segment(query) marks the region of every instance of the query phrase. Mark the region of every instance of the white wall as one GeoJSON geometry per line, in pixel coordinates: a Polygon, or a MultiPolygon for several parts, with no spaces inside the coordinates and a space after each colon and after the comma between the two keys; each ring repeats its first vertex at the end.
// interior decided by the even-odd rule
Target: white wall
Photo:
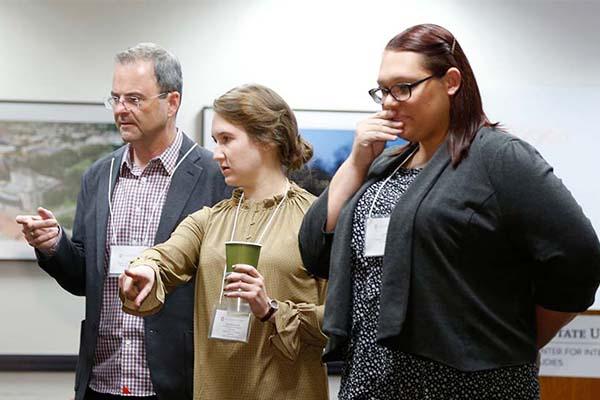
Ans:
{"type": "MultiPolygon", "coordinates": [[[[258,82],[273,87],[295,108],[375,110],[365,91],[375,85],[380,53],[389,39],[408,26],[429,21],[448,27],[455,34],[468,55],[480,83],[487,114],[494,120],[500,120],[512,131],[533,141],[564,179],[600,231],[600,185],[593,172],[600,137],[595,119],[600,105],[600,31],[595,28],[600,11],[600,1],[507,0],[503,2],[483,0],[425,1],[229,0],[163,1],[155,0],[0,0],[0,99],[99,101],[110,92],[113,54],[140,41],[154,41],[173,51],[181,59],[184,75],[184,99],[178,125],[191,135],[196,134],[199,110],[231,87],[246,82],[258,82]]],[[[78,321],[83,312],[81,300],[66,295],[31,264],[0,262],[0,353],[75,353],[78,321]],[[37,318],[37,308],[59,310],[60,317],[46,313],[48,320],[37,318]],[[38,332],[28,343],[20,339],[24,332],[38,332]],[[40,304],[40,298],[29,290],[49,300],[40,304]]]]}

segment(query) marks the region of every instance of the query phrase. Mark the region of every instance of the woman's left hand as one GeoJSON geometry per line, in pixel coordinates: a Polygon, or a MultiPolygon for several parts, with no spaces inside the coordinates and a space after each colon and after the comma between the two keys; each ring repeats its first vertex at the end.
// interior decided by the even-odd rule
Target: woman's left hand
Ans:
{"type": "Polygon", "coordinates": [[[228,283],[224,288],[226,297],[242,298],[247,300],[253,314],[259,319],[265,316],[268,312],[270,308],[269,304],[270,300],[266,292],[263,276],[252,266],[244,264],[237,264],[233,266],[234,270],[231,274],[226,277],[228,283]]]}

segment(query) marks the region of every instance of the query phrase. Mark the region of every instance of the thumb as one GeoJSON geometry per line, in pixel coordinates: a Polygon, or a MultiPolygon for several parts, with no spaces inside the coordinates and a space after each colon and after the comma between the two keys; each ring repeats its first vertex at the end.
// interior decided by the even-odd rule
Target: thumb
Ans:
{"type": "Polygon", "coordinates": [[[38,207],[37,211],[39,216],[43,219],[45,220],[48,219],[55,219],[55,218],[52,212],[42,207],[38,207]]]}
{"type": "Polygon", "coordinates": [[[139,280],[140,277],[139,276],[136,272],[131,269],[125,269],[124,271],[125,275],[131,278],[135,281],[139,280]]]}

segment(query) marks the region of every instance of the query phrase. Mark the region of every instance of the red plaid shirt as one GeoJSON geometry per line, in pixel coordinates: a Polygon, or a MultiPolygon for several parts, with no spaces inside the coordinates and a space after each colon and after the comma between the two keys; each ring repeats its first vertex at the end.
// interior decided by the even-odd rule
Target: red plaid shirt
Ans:
{"type": "Polygon", "coordinates": [[[105,251],[105,263],[106,279],[104,287],[98,338],[92,375],[89,386],[94,391],[118,395],[151,396],[155,394],[147,365],[144,335],[144,323],[142,318],[123,313],[118,293],[118,276],[109,276],[108,271],[111,245],[153,246],[164,203],[183,138],[182,133],[178,131],[174,142],[159,156],[151,160],[143,170],[133,163],[129,146],[127,147],[121,162],[120,172],[112,194],[112,214],[109,218],[105,251]]]}

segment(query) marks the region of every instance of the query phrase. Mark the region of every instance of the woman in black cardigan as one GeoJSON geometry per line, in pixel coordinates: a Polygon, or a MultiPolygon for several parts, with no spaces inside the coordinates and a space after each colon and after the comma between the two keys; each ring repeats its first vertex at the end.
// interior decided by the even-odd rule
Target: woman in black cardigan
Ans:
{"type": "Polygon", "coordinates": [[[330,279],[323,328],[330,337],[324,360],[346,360],[340,393],[340,399],[539,399],[536,360],[537,352],[564,324],[591,305],[600,279],[600,245],[589,220],[543,158],[527,143],[498,129],[485,115],[475,77],[460,44],[448,30],[435,25],[417,25],[392,38],[383,54],[377,87],[368,93],[383,109],[358,125],[351,154],[333,178],[329,187],[307,213],[299,236],[305,264],[315,275],[330,279]],[[399,136],[410,142],[406,147],[384,150],[385,143],[399,136]]]}

